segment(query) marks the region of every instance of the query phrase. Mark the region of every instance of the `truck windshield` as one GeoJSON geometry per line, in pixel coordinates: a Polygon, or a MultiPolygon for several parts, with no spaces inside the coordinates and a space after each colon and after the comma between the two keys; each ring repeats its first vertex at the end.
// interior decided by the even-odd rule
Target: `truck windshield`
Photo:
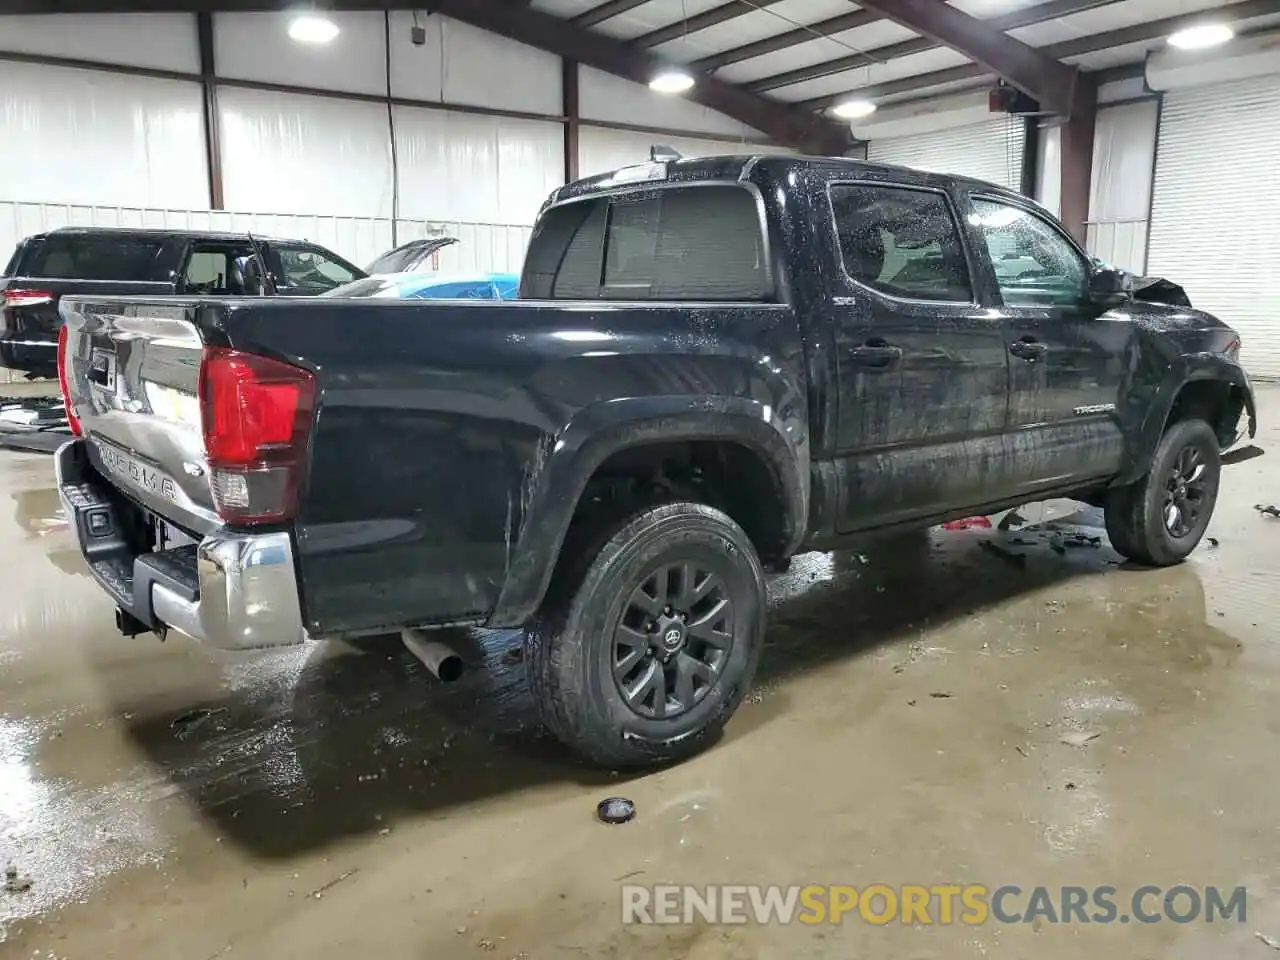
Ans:
{"type": "Polygon", "coordinates": [[[521,297],[543,299],[595,299],[723,302],[771,300],[773,288],[755,196],[742,186],[702,184],[575,200],[544,212],[531,240],[521,287],[521,297]]]}

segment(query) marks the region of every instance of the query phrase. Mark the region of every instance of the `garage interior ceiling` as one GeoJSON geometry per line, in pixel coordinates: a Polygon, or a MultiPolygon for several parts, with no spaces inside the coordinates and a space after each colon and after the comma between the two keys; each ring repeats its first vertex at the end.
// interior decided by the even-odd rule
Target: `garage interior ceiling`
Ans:
{"type": "MultiPolygon", "coordinates": [[[[319,5],[333,10],[398,8],[437,12],[633,81],[644,82],[662,65],[686,66],[699,80],[687,97],[752,126],[781,144],[828,148],[847,133],[826,111],[845,98],[867,99],[881,106],[989,86],[999,77],[1036,98],[1047,113],[1070,113],[1070,80],[1076,70],[1114,79],[1141,75],[1142,60],[1176,30],[1208,20],[1229,22],[1242,34],[1280,23],[1280,0],[951,0],[756,0],[441,0],[400,3],[340,1],[319,5]]],[[[53,13],[281,10],[295,5],[282,0],[0,0],[0,13],[53,13]]]]}

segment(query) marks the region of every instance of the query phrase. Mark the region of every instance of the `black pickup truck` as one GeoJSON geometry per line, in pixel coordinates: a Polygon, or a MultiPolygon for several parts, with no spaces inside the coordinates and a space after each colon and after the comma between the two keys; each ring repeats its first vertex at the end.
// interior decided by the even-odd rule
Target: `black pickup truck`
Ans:
{"type": "Polygon", "coordinates": [[[1124,275],[1096,265],[1041,207],[991,184],[848,160],[764,156],[649,163],[560,187],[544,205],[530,243],[518,302],[66,298],[60,371],[78,435],[55,458],[62,501],[90,570],[117,603],[125,633],[175,630],[222,647],[253,647],[318,638],[468,624],[526,628],[529,683],[548,727],[575,749],[606,765],[639,765],[692,755],[726,722],[752,681],[765,630],[765,570],[801,551],[842,547],[873,531],[912,528],[1059,495],[1104,505],[1114,547],[1142,564],[1177,564],[1198,544],[1215,505],[1222,453],[1254,426],[1254,401],[1234,331],[1191,307],[1135,300],[1124,275]]]}
{"type": "Polygon", "coordinates": [[[0,277],[0,365],[36,377],[54,375],[60,298],[74,293],[148,296],[186,294],[254,295],[263,293],[262,264],[279,294],[315,295],[365,276],[364,272],[321,246],[304,241],[255,238],[246,234],[158,229],[66,227],[31,236],[18,243],[0,277]]]}

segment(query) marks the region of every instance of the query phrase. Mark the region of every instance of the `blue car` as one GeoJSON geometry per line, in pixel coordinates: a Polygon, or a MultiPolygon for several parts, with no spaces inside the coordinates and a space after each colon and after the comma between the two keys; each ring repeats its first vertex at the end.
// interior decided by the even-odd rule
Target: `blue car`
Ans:
{"type": "Polygon", "coordinates": [[[434,273],[401,273],[362,278],[328,291],[323,296],[338,298],[377,297],[399,299],[511,300],[516,298],[519,284],[519,275],[509,273],[490,273],[477,276],[444,276],[434,273]]]}

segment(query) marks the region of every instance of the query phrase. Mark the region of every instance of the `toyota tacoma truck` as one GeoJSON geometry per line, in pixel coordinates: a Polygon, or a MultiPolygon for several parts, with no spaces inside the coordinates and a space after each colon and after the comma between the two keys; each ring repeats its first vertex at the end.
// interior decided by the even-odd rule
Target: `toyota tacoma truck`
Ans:
{"type": "Polygon", "coordinates": [[[1188,306],[1137,300],[1124,273],[1096,264],[1041,206],[989,183],[843,159],[759,156],[646,163],[558,188],[539,212],[515,302],[434,302],[369,299],[65,297],[58,368],[75,437],[55,457],[64,510],[91,572],[115,603],[123,633],[176,631],[223,648],[465,625],[525,629],[529,687],[547,726],[575,750],[604,765],[637,766],[688,757],[707,744],[742,702],[762,652],[767,570],[799,552],[840,548],[874,532],[918,528],[1054,496],[1102,504],[1114,548],[1143,565],[1177,564],[1198,544],[1215,505],[1223,452],[1254,427],[1254,402],[1236,334],[1220,320],[1188,306]]]}

